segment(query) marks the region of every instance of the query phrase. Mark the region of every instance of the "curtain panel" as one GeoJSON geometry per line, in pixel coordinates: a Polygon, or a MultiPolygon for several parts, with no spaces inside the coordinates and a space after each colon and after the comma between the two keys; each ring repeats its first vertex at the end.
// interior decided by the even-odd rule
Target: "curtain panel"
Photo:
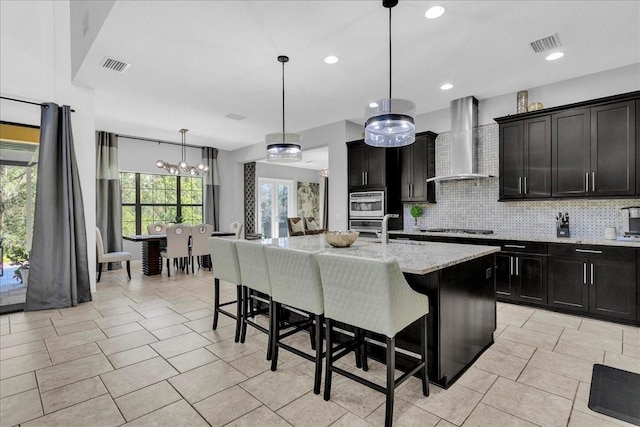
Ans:
{"type": "Polygon", "coordinates": [[[41,124],[35,208],[32,247],[30,259],[30,269],[24,310],[28,311],[71,307],[83,302],[91,301],[86,227],[84,215],[84,208],[74,148],[71,124],[71,112],[69,106],[60,107],[54,103],[46,103],[41,106],[41,124]]]}
{"type": "MultiPolygon", "coordinates": [[[[118,139],[115,134],[102,131],[96,131],[96,225],[100,230],[104,244],[104,252],[122,252],[122,216],[121,197],[118,162],[118,139]]],[[[121,262],[108,263],[108,270],[121,269],[121,262]]]]}
{"type": "Polygon", "coordinates": [[[219,171],[217,161],[218,149],[210,147],[202,147],[202,162],[209,167],[209,171],[203,176],[203,195],[204,223],[214,225],[214,230],[219,231],[220,189],[220,182],[219,171]]]}

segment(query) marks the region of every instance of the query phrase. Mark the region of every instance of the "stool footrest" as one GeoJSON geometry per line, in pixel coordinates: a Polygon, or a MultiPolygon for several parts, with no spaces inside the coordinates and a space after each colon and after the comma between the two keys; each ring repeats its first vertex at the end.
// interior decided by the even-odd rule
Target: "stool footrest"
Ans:
{"type": "MultiPolygon", "coordinates": [[[[315,361],[316,359],[315,355],[311,355],[304,352],[296,348],[280,342],[278,342],[277,345],[279,347],[287,350],[299,356],[311,361],[315,361]]],[[[324,358],[326,354],[325,352],[322,352],[320,358],[324,358]]]]}
{"type": "MultiPolygon", "coordinates": [[[[233,319],[237,319],[237,317],[236,315],[229,312],[225,310],[219,308],[217,311],[220,313],[225,315],[233,319]]],[[[221,305],[222,307],[222,304],[221,305]]]]}

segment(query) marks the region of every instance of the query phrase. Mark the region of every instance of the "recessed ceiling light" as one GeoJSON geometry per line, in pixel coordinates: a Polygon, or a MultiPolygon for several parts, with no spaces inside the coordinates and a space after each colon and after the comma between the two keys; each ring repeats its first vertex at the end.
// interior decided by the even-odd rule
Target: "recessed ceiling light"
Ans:
{"type": "Polygon", "coordinates": [[[446,83],[441,86],[440,87],[441,90],[448,90],[454,87],[453,86],[453,85],[449,83],[446,83]]]}
{"type": "Polygon", "coordinates": [[[564,53],[562,52],[555,52],[550,54],[544,59],[550,61],[556,60],[564,56],[564,53]]]}
{"type": "Polygon", "coordinates": [[[429,19],[435,19],[443,15],[446,9],[442,6],[433,6],[427,10],[425,14],[425,17],[429,19]]]}
{"type": "Polygon", "coordinates": [[[327,56],[324,60],[325,63],[330,64],[334,64],[338,62],[339,60],[339,58],[335,56],[331,55],[332,56],[327,56]]]}
{"type": "Polygon", "coordinates": [[[370,108],[374,108],[378,107],[378,104],[374,102],[370,103],[369,106],[370,108]]]}

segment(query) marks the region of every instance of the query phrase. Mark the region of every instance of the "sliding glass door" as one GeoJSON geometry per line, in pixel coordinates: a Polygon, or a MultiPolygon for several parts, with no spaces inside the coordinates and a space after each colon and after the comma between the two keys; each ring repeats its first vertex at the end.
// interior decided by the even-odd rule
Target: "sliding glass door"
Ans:
{"type": "Polygon", "coordinates": [[[293,181],[268,178],[258,178],[258,206],[257,213],[258,233],[262,233],[265,238],[271,238],[284,237],[288,236],[287,217],[296,215],[295,204],[295,193],[293,190],[293,181]]]}

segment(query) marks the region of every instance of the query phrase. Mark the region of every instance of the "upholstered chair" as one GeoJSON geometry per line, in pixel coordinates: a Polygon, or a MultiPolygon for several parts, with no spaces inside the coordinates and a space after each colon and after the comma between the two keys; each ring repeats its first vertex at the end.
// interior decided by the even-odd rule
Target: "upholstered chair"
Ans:
{"type": "Polygon", "coordinates": [[[105,253],[104,246],[100,230],[97,226],[96,228],[96,245],[97,253],[98,271],[97,282],[99,282],[101,277],[102,269],[104,263],[115,262],[119,262],[126,261],[126,266],[128,278],[131,279],[130,266],[130,261],[132,256],[130,252],[113,252],[105,253]]]}
{"type": "Polygon", "coordinates": [[[305,234],[304,222],[303,222],[302,218],[298,217],[288,217],[287,221],[289,236],[300,236],[305,234]]]}
{"type": "Polygon", "coordinates": [[[186,264],[186,270],[188,275],[189,245],[191,227],[180,224],[173,225],[166,228],[166,233],[167,243],[166,250],[161,251],[161,256],[167,259],[167,267],[168,277],[170,277],[170,259],[176,260],[180,260],[182,264],[186,264]]]}
{"type": "Polygon", "coordinates": [[[147,234],[151,235],[166,234],[166,224],[162,223],[156,223],[152,224],[147,225],[147,234]]]}
{"type": "Polygon", "coordinates": [[[229,230],[230,232],[235,233],[235,239],[241,239],[243,234],[244,224],[240,222],[232,222],[230,225],[229,230]]]}
{"type": "Polygon", "coordinates": [[[271,324],[272,334],[271,371],[277,370],[279,348],[284,349],[315,363],[314,388],[314,393],[319,395],[321,378],[323,352],[322,337],[322,327],[324,319],[323,293],[318,265],[315,254],[276,247],[265,246],[265,250],[272,293],[271,324]],[[284,343],[281,339],[306,329],[310,329],[315,356],[310,355],[290,345],[284,343]],[[307,315],[306,320],[292,324],[283,324],[280,318],[283,306],[292,308],[307,315]],[[283,334],[282,329],[288,329],[283,334]]]}
{"type": "Polygon", "coordinates": [[[201,265],[200,260],[201,257],[205,257],[209,258],[209,253],[208,238],[211,237],[214,227],[208,224],[200,224],[191,227],[191,246],[190,253],[192,269],[194,273],[194,257],[197,257],[199,266],[201,265]]]}
{"type": "Polygon", "coordinates": [[[242,315],[242,282],[238,257],[235,244],[236,240],[232,238],[209,237],[208,242],[213,270],[214,282],[214,313],[212,330],[216,330],[220,313],[236,320],[235,342],[238,342],[240,338],[242,315]],[[220,303],[220,280],[236,285],[236,300],[220,303]],[[236,304],[236,313],[234,314],[224,309],[223,307],[236,304]]]}
{"type": "Polygon", "coordinates": [[[306,217],[304,218],[305,224],[305,234],[320,234],[326,231],[326,229],[323,229],[320,225],[315,219],[314,217],[306,217]]]}
{"type": "MultiPolygon", "coordinates": [[[[423,392],[424,396],[429,396],[427,365],[427,329],[428,297],[411,289],[399,267],[396,260],[384,261],[322,253],[317,256],[321,273],[326,323],[327,354],[325,379],[324,400],[330,400],[332,373],[337,373],[382,392],[386,394],[386,405],[385,426],[391,426],[393,417],[394,390],[414,374],[421,372],[423,392]],[[387,372],[386,387],[381,387],[336,366],[335,362],[347,353],[335,351],[346,347],[344,343],[334,347],[332,328],[333,322],[340,322],[364,330],[385,336],[387,372]],[[398,333],[416,321],[420,322],[421,334],[420,359],[407,373],[396,380],[394,376],[395,368],[395,338],[398,333]]],[[[363,336],[355,338],[364,340],[363,336]]]]}

